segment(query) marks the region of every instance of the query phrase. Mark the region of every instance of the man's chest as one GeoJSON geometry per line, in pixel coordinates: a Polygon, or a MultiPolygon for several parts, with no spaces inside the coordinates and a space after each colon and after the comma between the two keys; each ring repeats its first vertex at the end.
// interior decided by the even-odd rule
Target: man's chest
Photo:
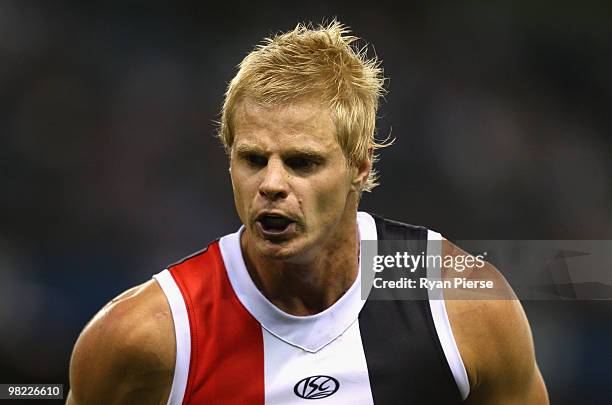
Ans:
{"type": "Polygon", "coordinates": [[[348,330],[332,342],[315,353],[312,353],[288,344],[265,330],[263,334],[264,350],[264,364],[265,405],[288,404],[303,404],[316,398],[318,404],[336,404],[369,405],[373,404],[367,365],[358,324],[356,321],[348,330]]]}

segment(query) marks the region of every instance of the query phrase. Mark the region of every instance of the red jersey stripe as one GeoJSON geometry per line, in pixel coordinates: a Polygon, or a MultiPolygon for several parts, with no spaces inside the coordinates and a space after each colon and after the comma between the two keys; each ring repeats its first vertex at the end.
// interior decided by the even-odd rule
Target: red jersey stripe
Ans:
{"type": "Polygon", "coordinates": [[[264,366],[263,339],[261,326],[243,306],[235,294],[228,277],[220,251],[218,240],[210,245],[207,250],[168,268],[184,298],[189,319],[191,339],[191,355],[187,385],[183,404],[233,404],[264,405],[264,366]]]}

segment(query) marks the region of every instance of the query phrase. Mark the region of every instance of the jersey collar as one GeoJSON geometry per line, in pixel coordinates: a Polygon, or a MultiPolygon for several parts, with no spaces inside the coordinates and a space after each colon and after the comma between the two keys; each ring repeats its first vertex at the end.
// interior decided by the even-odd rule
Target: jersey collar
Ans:
{"type": "MultiPolygon", "coordinates": [[[[230,282],[238,298],[243,305],[269,333],[288,343],[309,352],[317,352],[341,335],[356,321],[365,301],[361,299],[361,269],[352,286],[331,306],[318,314],[307,316],[294,316],[283,311],[270,302],[257,288],[251,278],[246,268],[240,245],[240,234],[244,229],[244,225],[237,232],[222,237],[219,243],[220,249],[230,282]]],[[[377,233],[374,218],[365,212],[357,212],[357,218],[360,240],[377,240],[377,233]]]]}

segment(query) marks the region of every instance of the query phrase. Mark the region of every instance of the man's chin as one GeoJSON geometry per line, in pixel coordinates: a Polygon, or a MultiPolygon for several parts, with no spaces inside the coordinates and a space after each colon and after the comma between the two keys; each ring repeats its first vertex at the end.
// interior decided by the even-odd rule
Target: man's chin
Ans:
{"type": "Polygon", "coordinates": [[[302,240],[294,239],[283,241],[272,241],[264,239],[258,239],[255,246],[258,253],[264,258],[270,260],[276,260],[288,262],[303,263],[307,254],[307,249],[302,240]]]}
{"type": "Polygon", "coordinates": [[[285,261],[289,260],[294,257],[299,253],[293,243],[287,242],[279,243],[267,241],[263,241],[257,244],[256,248],[260,255],[265,258],[271,260],[281,260],[285,261]]]}
{"type": "Polygon", "coordinates": [[[249,243],[257,254],[264,259],[282,261],[293,263],[303,263],[307,261],[309,251],[308,246],[309,244],[305,235],[294,235],[288,238],[276,238],[272,237],[268,238],[255,231],[249,235],[249,243]]]}

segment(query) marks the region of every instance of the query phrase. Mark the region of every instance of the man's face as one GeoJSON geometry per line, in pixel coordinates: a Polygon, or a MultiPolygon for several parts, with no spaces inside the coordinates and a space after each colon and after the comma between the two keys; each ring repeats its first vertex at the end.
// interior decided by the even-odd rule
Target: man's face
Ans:
{"type": "Polygon", "coordinates": [[[245,98],[236,106],[233,117],[234,143],[231,152],[230,168],[235,202],[238,214],[246,229],[246,239],[250,247],[266,258],[300,262],[316,255],[320,247],[333,245],[340,232],[336,228],[355,212],[356,205],[347,204],[347,198],[352,191],[357,196],[359,186],[365,175],[355,168],[349,167],[335,136],[335,129],[329,109],[312,101],[301,101],[278,107],[261,106],[245,98]]]}

